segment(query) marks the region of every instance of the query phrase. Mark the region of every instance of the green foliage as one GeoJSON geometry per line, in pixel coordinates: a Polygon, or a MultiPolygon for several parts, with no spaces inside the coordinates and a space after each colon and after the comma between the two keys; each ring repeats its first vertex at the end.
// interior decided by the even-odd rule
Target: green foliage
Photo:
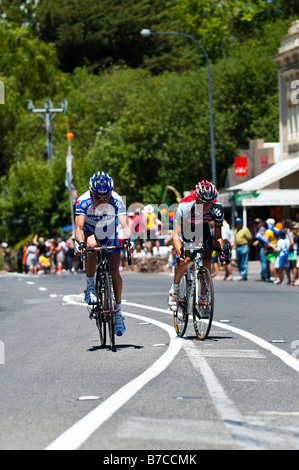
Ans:
{"type": "Polygon", "coordinates": [[[128,83],[120,100],[123,104],[122,112],[118,119],[108,121],[100,129],[93,147],[88,156],[91,162],[96,162],[100,168],[111,173],[121,193],[126,195],[130,202],[141,200],[160,199],[163,187],[170,182],[180,190],[194,186],[194,173],[203,174],[211,170],[204,170],[210,160],[205,150],[208,130],[206,79],[194,73],[180,75],[173,73],[166,73],[161,76],[152,77],[148,72],[127,70],[115,71],[115,77],[119,83],[128,83]]]}
{"type": "Polygon", "coordinates": [[[151,43],[145,44],[143,39],[140,35],[140,30],[148,25],[152,26],[158,26],[169,18],[170,9],[167,1],[153,0],[103,0],[99,3],[92,0],[48,0],[41,1],[38,10],[40,30],[40,37],[47,42],[53,42],[57,47],[63,70],[72,71],[77,66],[87,66],[93,71],[113,63],[123,61],[131,67],[137,67],[142,63],[144,54],[151,54],[151,43]]]}
{"type": "Polygon", "coordinates": [[[56,51],[54,47],[46,44],[35,37],[28,28],[16,28],[3,24],[0,28],[0,45],[1,49],[0,62],[0,79],[5,85],[5,105],[0,106],[0,140],[2,144],[0,148],[0,176],[6,173],[11,163],[15,162],[26,156],[28,147],[31,153],[41,154],[41,140],[37,137],[42,135],[40,131],[42,123],[28,115],[27,104],[30,99],[39,101],[44,98],[52,97],[66,89],[67,77],[59,71],[56,51]]]}
{"type": "Polygon", "coordinates": [[[201,50],[192,42],[184,38],[160,36],[142,38],[139,33],[143,27],[164,31],[179,31],[191,34],[207,48],[211,60],[216,156],[218,181],[220,188],[224,183],[227,169],[240,148],[247,147],[250,139],[263,138],[267,141],[278,141],[278,96],[277,69],[270,57],[277,52],[280,38],[286,35],[297,6],[297,2],[244,2],[228,0],[221,2],[190,0],[177,1],[89,0],[39,0],[41,2],[14,0],[0,2],[0,12],[6,14],[0,21],[0,79],[5,83],[5,105],[0,105],[0,238],[12,244],[34,234],[53,236],[58,228],[70,223],[69,194],[65,187],[65,161],[67,149],[66,133],[70,130],[75,134],[72,143],[74,181],[79,195],[86,191],[90,175],[100,169],[111,173],[115,182],[116,190],[127,198],[127,202],[161,202],[164,186],[171,185],[181,192],[191,189],[200,178],[211,178],[209,115],[206,62],[201,50]],[[54,105],[59,105],[62,99],[67,99],[69,104],[66,116],[57,115],[53,123],[54,161],[50,167],[43,154],[46,137],[42,120],[27,111],[27,102],[32,99],[36,107],[43,106],[46,99],[51,99],[54,105]]]}
{"type": "Polygon", "coordinates": [[[176,0],[176,13],[179,18],[183,18],[189,28],[189,32],[195,36],[203,45],[206,49],[211,59],[215,60],[219,58],[224,57],[234,44],[244,41],[248,39],[259,38],[263,33],[264,28],[269,24],[273,25],[276,20],[281,19],[283,20],[299,14],[299,2],[295,0],[252,0],[248,1],[238,0],[224,0],[220,2],[216,0],[176,0]]]}

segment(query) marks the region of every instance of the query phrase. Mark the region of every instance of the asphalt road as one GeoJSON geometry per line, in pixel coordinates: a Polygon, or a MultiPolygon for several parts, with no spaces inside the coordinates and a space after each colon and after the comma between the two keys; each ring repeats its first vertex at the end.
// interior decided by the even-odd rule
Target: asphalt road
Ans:
{"type": "Polygon", "coordinates": [[[259,274],[252,271],[248,282],[215,281],[216,299],[215,321],[208,339],[203,342],[196,340],[190,323],[185,340],[175,337],[172,318],[167,308],[167,294],[171,280],[168,274],[124,274],[123,308],[127,330],[123,338],[117,338],[117,352],[99,348],[98,333],[94,321],[90,321],[82,298],[85,282],[83,274],[70,274],[39,276],[0,274],[0,420],[1,424],[0,449],[33,450],[51,449],[110,450],[186,451],[206,449],[299,449],[299,325],[298,315],[299,289],[291,286],[279,286],[255,281],[259,274]]]}

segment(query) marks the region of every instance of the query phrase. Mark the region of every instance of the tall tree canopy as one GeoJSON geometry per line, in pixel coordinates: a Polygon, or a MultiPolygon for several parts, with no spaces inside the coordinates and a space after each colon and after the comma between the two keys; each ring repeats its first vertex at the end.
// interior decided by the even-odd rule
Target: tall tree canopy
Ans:
{"type": "Polygon", "coordinates": [[[129,203],[139,200],[146,202],[162,200],[164,187],[168,184],[175,186],[181,193],[193,186],[197,178],[211,178],[209,117],[206,62],[202,53],[194,43],[184,38],[160,36],[142,38],[139,33],[142,28],[184,32],[192,35],[206,47],[211,59],[215,137],[218,182],[220,187],[224,184],[226,172],[240,148],[247,147],[250,139],[261,138],[270,141],[278,141],[278,100],[277,69],[270,57],[277,52],[280,39],[285,36],[297,12],[298,2],[281,0],[244,2],[228,0],[222,2],[194,0],[134,0],[54,0],[1,0],[0,5],[0,80],[5,84],[5,105],[0,105],[0,238],[13,243],[34,232],[49,236],[60,226],[70,223],[69,196],[65,186],[66,132],[71,129],[75,136],[72,142],[74,182],[79,193],[85,191],[91,173],[100,169],[111,172],[119,191],[126,196],[129,203]],[[44,156],[45,134],[42,120],[28,112],[27,105],[32,98],[37,108],[50,98],[58,106],[63,98],[70,104],[66,116],[57,115],[53,124],[54,159],[51,167],[44,156]]]}

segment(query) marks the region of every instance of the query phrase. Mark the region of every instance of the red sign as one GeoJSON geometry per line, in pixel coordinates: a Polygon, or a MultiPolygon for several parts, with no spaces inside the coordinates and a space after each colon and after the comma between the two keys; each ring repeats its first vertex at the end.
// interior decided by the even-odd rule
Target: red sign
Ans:
{"type": "Polygon", "coordinates": [[[260,160],[261,158],[260,162],[261,160],[261,167],[265,167],[268,166],[268,155],[261,155],[260,160]]]}
{"type": "Polygon", "coordinates": [[[238,156],[240,157],[235,157],[235,176],[241,177],[249,175],[248,174],[248,166],[247,157],[243,156],[238,156]]]}

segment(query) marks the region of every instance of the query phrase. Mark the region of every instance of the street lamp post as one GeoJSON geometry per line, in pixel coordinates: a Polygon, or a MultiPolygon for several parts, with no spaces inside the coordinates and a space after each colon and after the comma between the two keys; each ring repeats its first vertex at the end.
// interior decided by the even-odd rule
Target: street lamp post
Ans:
{"type": "Polygon", "coordinates": [[[44,105],[44,108],[38,109],[35,108],[33,103],[31,100],[28,104],[28,109],[29,113],[33,113],[37,114],[40,118],[44,120],[46,129],[47,140],[46,141],[46,146],[48,159],[50,164],[52,163],[53,154],[52,131],[52,127],[51,122],[55,117],[57,113],[61,113],[66,114],[68,104],[67,100],[62,100],[60,108],[53,108],[52,100],[47,100],[44,105]]]}
{"type": "Polygon", "coordinates": [[[187,34],[178,32],[161,32],[153,31],[149,29],[142,29],[140,33],[143,37],[148,37],[151,35],[172,35],[185,37],[191,40],[197,44],[200,48],[204,55],[207,63],[208,87],[209,105],[210,127],[210,133],[211,155],[211,163],[212,181],[217,187],[217,181],[216,164],[215,153],[214,132],[213,115],[212,92],[211,74],[210,63],[208,55],[205,49],[202,44],[193,37],[187,34]]]}

